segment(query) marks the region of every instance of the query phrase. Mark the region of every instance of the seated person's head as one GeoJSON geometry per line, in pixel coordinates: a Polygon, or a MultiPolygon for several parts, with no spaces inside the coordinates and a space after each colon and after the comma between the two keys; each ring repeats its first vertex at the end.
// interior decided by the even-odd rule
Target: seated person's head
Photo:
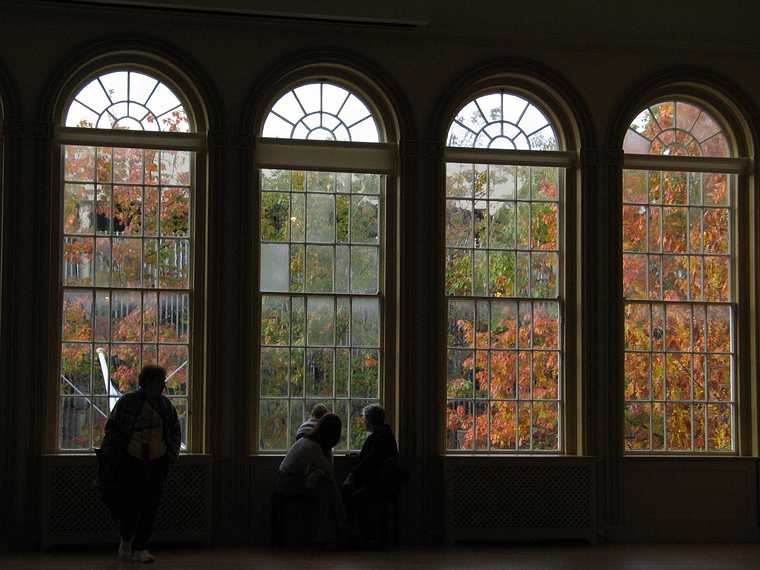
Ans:
{"type": "Polygon", "coordinates": [[[322,404],[317,404],[312,408],[311,413],[311,418],[315,420],[320,420],[323,416],[329,412],[328,408],[322,404]]]}
{"type": "Polygon", "coordinates": [[[325,450],[334,448],[339,442],[341,437],[342,425],[340,418],[336,415],[331,413],[327,413],[321,417],[316,427],[307,437],[312,440],[317,442],[325,450]]]}
{"type": "Polygon", "coordinates": [[[166,370],[162,367],[155,365],[145,365],[142,369],[139,375],[138,384],[148,398],[154,399],[159,397],[165,389],[166,381],[166,370]]]}
{"type": "Polygon", "coordinates": [[[378,427],[385,425],[385,410],[378,404],[371,404],[364,407],[362,412],[366,428],[370,431],[374,431],[378,427]]]}

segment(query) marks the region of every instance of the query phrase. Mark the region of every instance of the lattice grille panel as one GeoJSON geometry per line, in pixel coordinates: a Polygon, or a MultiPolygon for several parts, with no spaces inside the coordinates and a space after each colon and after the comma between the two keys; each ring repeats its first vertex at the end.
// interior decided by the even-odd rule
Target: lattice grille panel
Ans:
{"type": "Polygon", "coordinates": [[[96,473],[95,465],[67,465],[51,467],[48,487],[45,491],[47,495],[49,508],[48,513],[48,531],[52,533],[77,534],[99,534],[104,532],[112,532],[116,526],[102,502],[94,486],[96,473]]]}
{"type": "Polygon", "coordinates": [[[450,530],[463,529],[590,529],[593,519],[592,494],[592,471],[589,465],[511,465],[503,464],[463,463],[447,466],[448,523],[450,530]]]}
{"type": "Polygon", "coordinates": [[[207,524],[206,509],[209,500],[207,496],[208,482],[208,467],[203,465],[191,465],[171,470],[167,483],[162,507],[159,511],[156,522],[156,532],[180,530],[196,533],[202,531],[207,524]]]}
{"type": "MultiPolygon", "coordinates": [[[[68,464],[64,465],[49,465],[44,489],[46,509],[45,514],[45,544],[76,542],[78,538],[82,541],[92,541],[100,538],[113,539],[117,527],[94,487],[96,469],[94,464],[68,464]]],[[[156,520],[154,536],[159,539],[163,536],[176,540],[184,539],[197,540],[204,538],[208,534],[210,523],[210,466],[203,464],[179,465],[171,470],[166,484],[164,497],[156,520]]]]}

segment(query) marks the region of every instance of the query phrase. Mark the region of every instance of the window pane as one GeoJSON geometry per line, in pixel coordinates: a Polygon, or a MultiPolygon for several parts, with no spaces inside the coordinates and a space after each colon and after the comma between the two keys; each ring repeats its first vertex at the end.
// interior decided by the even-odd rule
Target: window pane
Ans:
{"type": "MultiPolygon", "coordinates": [[[[189,368],[190,364],[189,360],[188,347],[185,345],[170,345],[160,344],[158,347],[158,364],[164,368],[167,372],[166,396],[187,396],[187,380],[189,377],[189,368]]],[[[143,362],[148,360],[147,354],[143,354],[143,362]]]]}
{"type": "MultiPolygon", "coordinates": [[[[447,358],[447,450],[498,451],[555,451],[561,450],[562,394],[561,322],[562,316],[560,262],[563,170],[553,167],[491,166],[448,163],[447,168],[446,230],[447,358]]],[[[450,132],[449,145],[459,146],[462,132],[457,127],[476,130],[471,144],[479,145],[477,137],[491,137],[491,148],[512,148],[499,139],[499,131],[489,131],[489,124],[501,128],[500,117],[510,115],[518,122],[523,111],[532,115],[520,124],[539,129],[546,145],[556,145],[552,128],[540,112],[523,99],[500,93],[488,97],[488,113],[480,102],[464,108],[450,132]]],[[[518,128],[508,131],[518,149],[540,141],[523,136],[518,128]]]]}
{"type": "Polygon", "coordinates": [[[379,378],[380,368],[379,351],[375,349],[352,349],[351,376],[351,395],[354,397],[379,399],[379,378]]]}
{"type": "Polygon", "coordinates": [[[260,407],[259,436],[259,447],[263,450],[283,450],[288,448],[288,400],[268,400],[262,400],[260,407]]]}
{"type": "MultiPolygon", "coordinates": [[[[731,241],[732,202],[730,189],[736,182],[732,175],[685,172],[654,172],[625,170],[623,174],[623,277],[625,341],[624,372],[625,415],[625,450],[631,452],[680,452],[731,451],[735,449],[732,413],[734,401],[734,338],[731,241]],[[710,445],[711,418],[720,443],[710,445]]],[[[701,113],[684,107],[659,106],[635,122],[635,128],[653,139],[652,145],[667,139],[666,130],[658,133],[652,117],[659,116],[669,122],[689,124],[694,118],[678,117],[679,110],[697,116],[701,113]]],[[[681,149],[683,154],[701,152],[697,146],[681,149]]]]}
{"type": "Polygon", "coordinates": [[[363,347],[380,347],[380,318],[379,303],[377,298],[353,298],[351,305],[352,312],[351,317],[351,342],[352,346],[363,347]]]}
{"type": "Polygon", "coordinates": [[[359,246],[351,248],[351,293],[377,294],[379,285],[379,248],[375,247],[364,247],[359,246]]]}
{"type": "Polygon", "coordinates": [[[163,236],[178,237],[189,237],[190,201],[190,191],[186,188],[174,188],[162,188],[161,196],[160,234],[163,236]]]}
{"type": "Polygon", "coordinates": [[[332,297],[319,297],[309,296],[307,302],[307,312],[308,316],[307,325],[307,344],[310,346],[335,346],[335,299],[332,297]]]}
{"type": "Polygon", "coordinates": [[[315,194],[307,193],[306,230],[306,238],[308,242],[315,243],[335,243],[335,196],[331,194],[315,194]]]}
{"type": "Polygon", "coordinates": [[[59,401],[60,406],[59,413],[59,449],[64,450],[89,450],[91,446],[91,404],[89,399],[85,397],[60,397],[59,401]]]}
{"type": "Polygon", "coordinates": [[[287,348],[261,348],[260,360],[261,392],[262,396],[287,396],[288,388],[289,358],[289,352],[287,348]]]}
{"type": "MultiPolygon", "coordinates": [[[[61,398],[60,403],[59,445],[61,450],[87,449],[101,442],[106,419],[121,394],[136,389],[140,368],[146,364],[159,364],[167,369],[167,389],[186,425],[190,371],[191,305],[191,191],[189,170],[192,160],[190,153],[139,149],[74,147],[66,146],[64,150],[63,221],[63,280],[67,288],[62,290],[61,398]],[[171,187],[155,188],[161,176],[171,187]]],[[[187,434],[183,432],[183,442],[187,443],[187,434]]]]}
{"type": "MultiPolygon", "coordinates": [[[[343,437],[336,449],[356,449],[366,438],[363,424],[358,421],[363,406],[380,400],[383,365],[381,335],[382,329],[381,294],[382,229],[381,225],[385,179],[384,175],[309,171],[262,170],[262,229],[260,237],[261,266],[260,289],[262,293],[261,317],[260,414],[264,415],[287,404],[289,415],[283,432],[276,437],[260,426],[259,449],[283,451],[293,442],[298,425],[316,403],[323,403],[344,420],[343,437]]],[[[288,113],[298,111],[288,107],[295,99],[278,107],[288,113]]]]}
{"type": "Polygon", "coordinates": [[[76,395],[84,395],[89,394],[91,390],[90,381],[92,366],[92,346],[88,343],[67,343],[62,345],[61,358],[61,394],[76,395]]]}
{"type": "Polygon", "coordinates": [[[261,340],[261,345],[288,345],[290,338],[289,334],[290,326],[290,299],[285,296],[277,296],[263,295],[262,298],[261,321],[262,321],[261,340]]]}
{"type": "Polygon", "coordinates": [[[261,266],[260,270],[261,288],[262,291],[279,291],[286,292],[289,288],[289,250],[287,245],[275,244],[262,244],[261,249],[261,266]]]}

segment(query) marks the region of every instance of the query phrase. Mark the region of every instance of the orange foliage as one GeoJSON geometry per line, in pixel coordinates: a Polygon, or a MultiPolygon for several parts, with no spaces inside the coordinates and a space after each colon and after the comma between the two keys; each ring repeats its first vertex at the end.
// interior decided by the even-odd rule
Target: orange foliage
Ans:
{"type": "MultiPolygon", "coordinates": [[[[733,448],[731,374],[732,331],[730,307],[712,304],[731,302],[730,275],[730,180],[728,175],[673,172],[648,172],[626,170],[623,175],[622,240],[623,252],[622,292],[627,301],[624,308],[625,376],[625,445],[627,450],[729,451],[733,448]],[[652,305],[635,301],[661,301],[652,305]]],[[[672,123],[672,106],[661,105],[658,120],[672,123]]],[[[651,137],[659,128],[649,123],[644,134],[651,137]]]]}

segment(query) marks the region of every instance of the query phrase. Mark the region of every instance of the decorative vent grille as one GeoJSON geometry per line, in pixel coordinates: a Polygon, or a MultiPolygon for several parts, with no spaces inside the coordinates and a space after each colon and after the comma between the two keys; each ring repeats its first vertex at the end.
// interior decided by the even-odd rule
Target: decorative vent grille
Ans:
{"type": "Polygon", "coordinates": [[[46,497],[50,508],[48,512],[48,532],[55,534],[96,534],[107,533],[112,534],[116,527],[94,488],[95,474],[95,467],[90,465],[68,465],[51,468],[50,486],[46,490],[46,497]]]}
{"type": "Polygon", "coordinates": [[[167,483],[163,506],[159,511],[156,522],[156,531],[169,533],[180,529],[184,532],[196,535],[205,531],[209,522],[207,505],[211,504],[208,492],[210,486],[208,465],[189,465],[179,469],[175,469],[170,473],[167,483]]]}
{"type": "MultiPolygon", "coordinates": [[[[59,463],[53,457],[47,462],[43,484],[43,543],[45,547],[57,544],[94,543],[114,540],[118,529],[94,486],[96,471],[93,459],[82,458],[76,463],[59,463]]],[[[211,500],[210,496],[211,467],[209,463],[182,463],[170,471],[154,528],[154,539],[160,540],[208,542],[210,537],[211,500]]]]}
{"type": "Polygon", "coordinates": [[[536,538],[555,537],[593,537],[594,518],[593,495],[593,469],[591,464],[511,464],[504,460],[497,462],[465,461],[447,461],[446,476],[449,536],[452,540],[482,537],[508,539],[512,537],[529,538],[531,529],[547,532],[535,532],[536,538]]]}

